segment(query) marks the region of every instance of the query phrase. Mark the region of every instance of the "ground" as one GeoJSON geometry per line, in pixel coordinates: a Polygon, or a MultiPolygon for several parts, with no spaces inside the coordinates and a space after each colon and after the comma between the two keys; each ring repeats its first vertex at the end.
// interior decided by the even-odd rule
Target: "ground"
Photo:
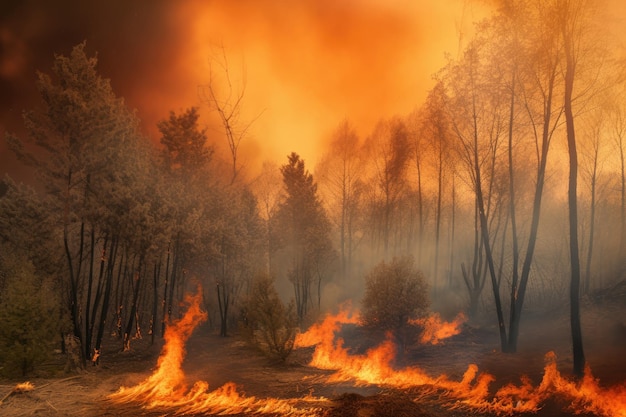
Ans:
{"type": "MultiPolygon", "coordinates": [[[[249,347],[237,335],[221,338],[205,327],[199,327],[187,344],[187,354],[183,367],[190,386],[197,380],[207,381],[211,390],[231,381],[237,385],[237,391],[258,398],[294,399],[299,409],[310,409],[310,415],[331,417],[340,416],[393,416],[448,417],[485,414],[465,409],[456,409],[453,401],[443,392],[422,387],[403,390],[377,385],[359,386],[352,382],[328,382],[333,372],[307,366],[314,348],[297,349],[285,364],[273,362],[249,347]]],[[[480,372],[489,372],[497,378],[489,387],[494,390],[510,382],[519,383],[521,375],[526,375],[536,384],[541,381],[545,352],[556,352],[558,368],[566,375],[570,372],[572,363],[569,345],[569,320],[563,310],[550,313],[526,314],[517,354],[499,353],[499,340],[495,327],[487,321],[464,325],[462,333],[437,346],[426,346],[409,343],[397,353],[396,367],[418,366],[433,376],[444,374],[459,381],[470,363],[476,364],[480,372]]],[[[176,411],[167,409],[147,410],[137,403],[116,404],[106,398],[121,386],[132,386],[146,379],[154,370],[162,341],[151,347],[148,339],[133,341],[131,352],[119,352],[120,343],[111,340],[99,365],[74,374],[49,376],[45,379],[46,367],[42,368],[38,377],[27,378],[34,384],[35,390],[11,394],[0,405],[0,416],[157,416],[174,415],[176,411]]],[[[604,386],[624,383],[626,372],[626,332],[623,319],[626,306],[600,306],[587,306],[583,316],[586,356],[594,375],[604,386]]],[[[353,352],[360,353],[376,341],[374,337],[354,328],[346,328],[343,333],[353,352]]],[[[538,416],[570,416],[566,406],[557,401],[545,403],[538,416]]],[[[0,398],[11,392],[19,381],[0,380],[0,398]]]]}

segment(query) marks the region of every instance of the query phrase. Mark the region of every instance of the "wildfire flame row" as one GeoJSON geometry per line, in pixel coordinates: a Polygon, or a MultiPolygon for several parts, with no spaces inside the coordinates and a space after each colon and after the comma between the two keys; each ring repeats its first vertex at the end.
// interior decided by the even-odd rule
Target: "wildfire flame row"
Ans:
{"type": "MultiPolygon", "coordinates": [[[[343,324],[359,322],[357,317],[342,309],[336,316],[329,315],[319,324],[313,326],[305,333],[298,335],[295,345],[299,347],[317,345],[310,365],[321,369],[336,370],[328,381],[353,381],[357,384],[387,386],[402,389],[424,387],[442,392],[451,400],[448,405],[453,408],[504,415],[538,412],[544,403],[551,398],[560,399],[569,405],[569,410],[577,414],[587,413],[609,417],[626,417],[626,384],[608,388],[601,387],[588,368],[582,381],[576,382],[563,377],[557,369],[556,355],[550,351],[545,357],[546,363],[542,380],[536,387],[527,377],[521,377],[521,385],[509,384],[490,394],[489,385],[496,380],[492,374],[478,372],[476,364],[470,364],[460,381],[451,380],[445,375],[433,377],[417,367],[394,369],[393,364],[397,348],[390,335],[382,344],[369,350],[363,355],[352,355],[344,346],[344,341],[334,336],[343,324]]],[[[461,313],[451,322],[445,322],[437,315],[411,321],[411,324],[423,326],[420,343],[440,344],[443,339],[460,333],[460,326],[466,319],[461,313]]]]}
{"type": "MultiPolygon", "coordinates": [[[[355,324],[359,322],[358,315],[345,308],[335,315],[327,315],[323,321],[310,327],[308,331],[297,335],[294,347],[316,346],[309,366],[336,371],[328,379],[328,383],[350,381],[358,385],[373,385],[404,389],[418,387],[439,393],[445,405],[451,408],[504,415],[539,411],[544,403],[551,398],[565,401],[574,413],[589,413],[609,417],[626,417],[626,384],[603,389],[588,369],[581,382],[571,381],[561,375],[556,367],[556,356],[553,352],[546,354],[546,364],[542,381],[535,387],[528,378],[522,378],[520,385],[508,384],[492,394],[488,386],[496,379],[488,373],[479,373],[476,364],[469,365],[460,381],[452,380],[445,375],[433,377],[417,367],[393,368],[397,348],[390,335],[384,342],[361,355],[350,354],[342,339],[335,336],[344,324],[355,324]]],[[[200,308],[201,291],[197,295],[187,297],[189,307],[182,319],[168,326],[165,335],[165,344],[154,373],[144,381],[133,387],[123,387],[109,397],[116,403],[138,402],[147,408],[173,410],[177,414],[248,414],[315,415],[321,410],[297,408],[295,400],[247,397],[239,393],[234,383],[228,383],[211,392],[207,382],[198,380],[189,390],[181,366],[185,353],[185,344],[195,327],[208,317],[200,308]]],[[[458,333],[465,317],[460,315],[451,322],[444,322],[436,315],[411,323],[423,327],[421,343],[439,344],[444,339],[458,333]]],[[[324,399],[311,397],[299,400],[320,404],[324,399]]]]}
{"type": "Polygon", "coordinates": [[[316,410],[302,410],[294,407],[290,401],[279,399],[258,399],[252,396],[247,397],[239,393],[235,384],[230,382],[210,392],[209,385],[206,381],[197,381],[189,390],[186,384],[184,372],[181,367],[185,354],[185,344],[195,328],[208,318],[200,307],[202,293],[199,289],[195,296],[186,296],[186,303],[190,305],[184,316],[167,327],[164,335],[165,343],[157,364],[156,370],[144,381],[133,387],[122,387],[108,398],[117,403],[125,403],[136,402],[148,409],[160,409],[175,410],[175,414],[244,414],[249,415],[256,414],[307,415],[316,410]]]}

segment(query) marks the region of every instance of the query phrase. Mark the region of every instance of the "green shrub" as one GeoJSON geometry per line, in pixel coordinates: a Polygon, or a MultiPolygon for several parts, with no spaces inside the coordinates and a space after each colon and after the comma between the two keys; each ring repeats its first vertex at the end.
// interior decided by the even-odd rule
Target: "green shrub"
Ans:
{"type": "Polygon", "coordinates": [[[264,276],[253,281],[251,293],[245,305],[242,323],[242,329],[244,336],[250,344],[272,358],[285,361],[292,351],[296,333],[297,318],[293,301],[286,305],[281,301],[271,278],[264,276]]]}
{"type": "Polygon", "coordinates": [[[55,338],[59,336],[58,311],[52,289],[47,286],[45,282],[37,278],[33,264],[24,257],[5,252],[0,257],[0,282],[2,286],[0,293],[0,372],[3,376],[11,377],[24,376],[34,370],[35,366],[48,358],[51,352],[55,338]]]}
{"type": "Polygon", "coordinates": [[[362,304],[362,324],[369,326],[392,330],[401,328],[406,325],[409,318],[424,313],[429,305],[426,280],[421,272],[415,268],[413,258],[409,257],[395,258],[389,263],[383,261],[374,267],[366,277],[366,287],[365,294],[362,304]]]}

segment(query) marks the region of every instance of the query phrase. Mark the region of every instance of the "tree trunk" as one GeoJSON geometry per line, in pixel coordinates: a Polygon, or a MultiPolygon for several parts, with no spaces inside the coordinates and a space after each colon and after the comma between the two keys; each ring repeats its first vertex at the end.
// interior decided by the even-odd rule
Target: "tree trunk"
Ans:
{"type": "Polygon", "coordinates": [[[168,286],[170,278],[169,276],[170,260],[170,253],[171,255],[170,247],[172,241],[168,242],[166,264],[164,289],[162,301],[162,305],[163,311],[161,323],[161,337],[163,337],[165,332],[166,321],[167,315],[167,300],[168,286]]]}
{"type": "Polygon", "coordinates": [[[134,288],[132,301],[127,324],[125,328],[124,335],[124,351],[130,350],[130,343],[131,333],[133,325],[137,311],[138,300],[140,292],[141,285],[141,269],[144,268],[143,261],[143,256],[140,260],[134,273],[135,279],[135,284],[134,288]]]}
{"type": "Polygon", "coordinates": [[[566,62],[564,114],[565,112],[569,161],[568,199],[569,213],[570,254],[571,270],[570,293],[570,320],[572,340],[573,360],[573,372],[579,378],[583,378],[585,363],[580,314],[580,268],[578,234],[577,189],[577,174],[578,166],[572,99],[575,69],[575,62],[572,49],[573,43],[572,35],[564,27],[564,37],[566,62]]]}
{"type": "MultiPolygon", "coordinates": [[[[545,177],[550,140],[553,131],[551,128],[551,117],[553,96],[556,73],[556,65],[552,70],[547,91],[544,114],[542,132],[542,140],[534,195],[530,229],[526,252],[519,281],[519,286],[512,285],[511,292],[511,302],[508,352],[515,352],[517,348],[522,308],[524,303],[526,290],[530,274],[538,234],[545,177]]],[[[514,275],[518,270],[514,270],[514,275]]],[[[514,242],[518,239],[514,238],[514,242]]]]}
{"type": "Polygon", "coordinates": [[[89,260],[90,264],[89,267],[87,295],[85,310],[85,339],[83,344],[84,350],[84,355],[86,360],[91,360],[91,351],[92,329],[90,326],[91,318],[90,320],[92,291],[93,283],[93,268],[95,260],[94,251],[95,253],[95,231],[93,225],[92,225],[90,233],[90,249],[89,260]]]}
{"type": "Polygon", "coordinates": [[[442,198],[443,178],[443,155],[442,144],[443,138],[439,136],[438,169],[438,184],[435,227],[435,251],[434,260],[433,283],[433,296],[435,300],[437,296],[438,275],[439,265],[440,235],[441,213],[442,198]]]}
{"type": "Polygon", "coordinates": [[[598,147],[595,147],[594,152],[593,166],[591,180],[590,212],[590,220],[589,241],[587,251],[585,273],[585,277],[583,285],[583,293],[586,294],[590,291],[591,272],[591,268],[593,252],[595,225],[596,197],[597,168],[598,160],[598,147]]]}
{"type": "MultiPolygon", "coordinates": [[[[118,246],[117,239],[113,238],[112,241],[110,250],[111,252],[105,278],[105,287],[100,317],[98,330],[96,338],[94,353],[99,356],[101,352],[101,344],[106,323],[106,319],[108,314],[110,301],[110,297],[112,285],[114,271],[117,255],[118,246]]],[[[120,266],[121,268],[121,261],[120,266]]]]}

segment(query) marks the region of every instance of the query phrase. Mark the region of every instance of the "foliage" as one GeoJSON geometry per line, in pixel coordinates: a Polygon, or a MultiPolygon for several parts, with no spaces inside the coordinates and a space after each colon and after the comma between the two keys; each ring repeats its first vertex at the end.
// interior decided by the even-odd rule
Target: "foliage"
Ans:
{"type": "Polygon", "coordinates": [[[9,377],[24,376],[35,369],[36,365],[47,359],[56,336],[60,335],[58,303],[48,282],[37,276],[33,265],[24,255],[19,255],[12,250],[4,250],[0,258],[0,281],[2,288],[0,294],[0,355],[2,362],[0,369],[0,374],[9,377]]]}
{"type": "Polygon", "coordinates": [[[284,361],[290,354],[293,348],[296,332],[297,318],[293,301],[285,305],[281,300],[274,286],[273,280],[267,276],[263,276],[253,281],[251,293],[248,300],[245,304],[247,308],[243,318],[242,329],[249,343],[271,357],[284,361]]]}
{"type": "Polygon", "coordinates": [[[429,304],[426,280],[422,272],[415,268],[413,258],[409,257],[395,258],[390,262],[383,261],[374,267],[366,278],[366,290],[362,305],[362,323],[367,326],[377,327],[385,329],[399,329],[405,325],[410,317],[425,312],[429,304]]]}

